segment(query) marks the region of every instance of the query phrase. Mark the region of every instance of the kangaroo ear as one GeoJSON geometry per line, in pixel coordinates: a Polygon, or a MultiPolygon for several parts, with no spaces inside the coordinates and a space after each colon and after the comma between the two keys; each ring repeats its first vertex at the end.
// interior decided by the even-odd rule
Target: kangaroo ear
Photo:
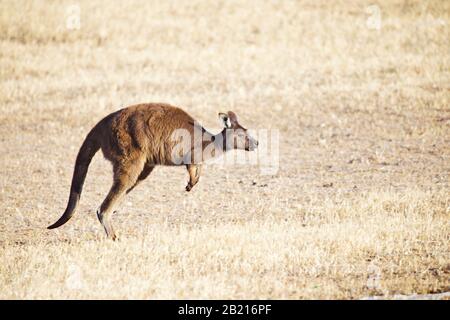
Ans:
{"type": "Polygon", "coordinates": [[[225,128],[230,129],[231,127],[231,123],[230,119],[228,115],[224,113],[219,113],[219,117],[221,120],[225,128]]]}
{"type": "Polygon", "coordinates": [[[232,111],[228,111],[228,113],[227,113],[230,120],[232,124],[237,124],[238,122],[238,118],[236,114],[232,111]]]}

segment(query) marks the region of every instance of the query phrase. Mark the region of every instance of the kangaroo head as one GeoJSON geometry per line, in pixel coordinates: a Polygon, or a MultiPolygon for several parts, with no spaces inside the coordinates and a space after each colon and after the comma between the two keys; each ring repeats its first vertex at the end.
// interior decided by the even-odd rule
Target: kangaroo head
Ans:
{"type": "Polygon", "coordinates": [[[239,149],[248,151],[252,151],[256,149],[258,145],[258,141],[249,134],[248,130],[239,124],[238,119],[235,113],[229,110],[228,113],[219,113],[219,117],[222,122],[224,126],[224,137],[227,141],[226,146],[228,148],[239,149]]]}

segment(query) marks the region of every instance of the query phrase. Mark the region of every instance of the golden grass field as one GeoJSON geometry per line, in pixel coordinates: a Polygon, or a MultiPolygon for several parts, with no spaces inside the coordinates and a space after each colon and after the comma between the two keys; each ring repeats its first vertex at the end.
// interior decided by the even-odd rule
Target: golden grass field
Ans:
{"type": "Polygon", "coordinates": [[[394,295],[450,292],[450,1],[191,1],[0,1],[0,299],[106,298],[145,299],[201,298],[238,299],[357,299],[374,295],[388,298],[394,295]],[[108,241],[95,213],[112,183],[111,167],[98,152],[91,164],[77,213],[66,225],[53,231],[45,228],[60,217],[67,202],[76,153],[90,128],[106,114],[135,103],[162,101],[181,106],[214,133],[221,129],[216,113],[233,109],[246,127],[279,131],[279,170],[273,175],[261,175],[258,166],[210,164],[204,170],[199,184],[189,194],[183,190],[188,177],[185,168],[158,167],[147,180],[130,193],[113,217],[120,241],[108,241]]]}

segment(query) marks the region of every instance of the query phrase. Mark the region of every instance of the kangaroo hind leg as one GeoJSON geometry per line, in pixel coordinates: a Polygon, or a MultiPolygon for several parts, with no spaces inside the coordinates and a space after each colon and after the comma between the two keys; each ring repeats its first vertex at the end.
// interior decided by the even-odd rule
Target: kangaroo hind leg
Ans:
{"type": "Polygon", "coordinates": [[[114,208],[118,205],[125,195],[128,189],[132,188],[135,184],[142,169],[143,166],[139,162],[126,165],[115,166],[114,171],[114,182],[109,192],[97,212],[97,216],[106,231],[108,238],[115,240],[117,239],[114,229],[111,222],[111,216],[114,211],[114,208]]]}
{"type": "Polygon", "coordinates": [[[133,186],[129,188],[126,192],[127,194],[133,190],[137,185],[148,177],[153,170],[155,166],[153,165],[145,165],[143,170],[142,171],[139,175],[136,181],[133,186]]]}

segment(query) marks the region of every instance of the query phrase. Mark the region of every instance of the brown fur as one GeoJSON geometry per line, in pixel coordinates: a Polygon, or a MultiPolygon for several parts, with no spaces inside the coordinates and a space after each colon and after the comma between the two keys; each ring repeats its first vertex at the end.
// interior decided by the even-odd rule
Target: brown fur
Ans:
{"type": "Polygon", "coordinates": [[[97,216],[104,227],[109,238],[116,239],[116,235],[110,221],[110,217],[114,209],[121,199],[150,174],[156,165],[186,165],[190,178],[185,190],[190,191],[200,179],[201,163],[210,157],[217,156],[226,150],[226,146],[232,138],[232,148],[238,149],[253,150],[257,145],[257,141],[249,136],[246,129],[239,124],[236,115],[231,111],[226,114],[219,114],[226,128],[215,136],[196,123],[192,117],[180,108],[164,104],[151,103],[153,104],[141,104],[128,107],[113,113],[103,119],[90,131],[82,145],[76,159],[74,171],[67,208],[59,220],[47,228],[57,228],[65,223],[72,217],[78,204],[90,161],[97,151],[101,149],[105,158],[113,164],[113,185],[97,212],[97,216]],[[208,147],[212,142],[216,148],[210,155],[195,154],[194,147],[201,151],[208,147]],[[181,137],[177,135],[177,129],[183,129],[190,133],[190,141],[182,140],[182,144],[179,144],[181,137]],[[172,154],[176,145],[184,147],[175,159],[172,154]],[[227,129],[234,129],[229,135],[227,129]],[[234,130],[241,130],[239,135],[234,130]],[[201,134],[195,135],[194,130],[201,134]]]}

